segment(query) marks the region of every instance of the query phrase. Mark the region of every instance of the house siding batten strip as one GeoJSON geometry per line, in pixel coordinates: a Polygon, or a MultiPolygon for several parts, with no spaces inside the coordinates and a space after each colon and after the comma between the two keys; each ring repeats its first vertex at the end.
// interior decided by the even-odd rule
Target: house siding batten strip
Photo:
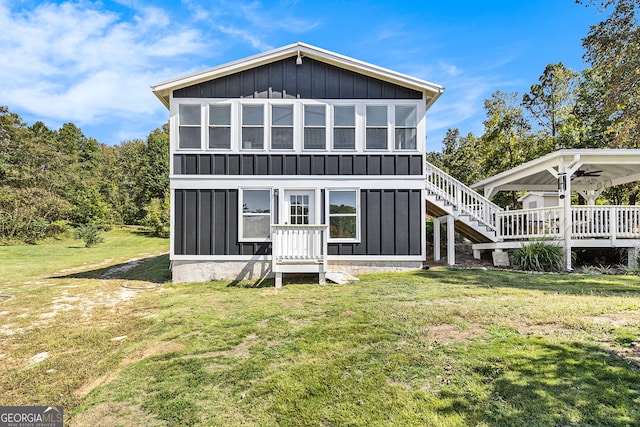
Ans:
{"type": "Polygon", "coordinates": [[[401,175],[420,176],[424,174],[424,163],[422,154],[401,154],[389,155],[383,154],[355,155],[339,154],[341,155],[283,154],[174,154],[174,175],[350,175],[401,175]]]}

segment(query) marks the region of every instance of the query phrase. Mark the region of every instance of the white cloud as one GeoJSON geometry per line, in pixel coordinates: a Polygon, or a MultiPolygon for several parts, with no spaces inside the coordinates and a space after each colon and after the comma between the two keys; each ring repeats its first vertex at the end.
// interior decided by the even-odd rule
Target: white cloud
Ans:
{"type": "Polygon", "coordinates": [[[0,64],[0,78],[4,87],[0,97],[0,104],[52,122],[72,121],[80,125],[100,123],[143,116],[161,112],[162,107],[150,92],[148,85],[184,71],[170,65],[177,57],[199,54],[203,49],[202,38],[198,31],[172,24],[165,11],[152,7],[144,7],[133,10],[133,18],[127,21],[114,12],[98,9],[92,3],[43,3],[32,9],[13,8],[0,1],[0,64]]]}

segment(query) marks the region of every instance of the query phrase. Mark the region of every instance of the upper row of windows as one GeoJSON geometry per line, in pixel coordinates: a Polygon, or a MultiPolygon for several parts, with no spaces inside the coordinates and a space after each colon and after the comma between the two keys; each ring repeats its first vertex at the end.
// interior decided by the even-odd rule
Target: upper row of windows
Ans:
{"type": "Polygon", "coordinates": [[[417,105],[354,105],[304,104],[300,102],[288,104],[224,103],[208,104],[178,104],[178,149],[185,149],[229,149],[237,147],[243,150],[293,150],[299,147],[305,150],[326,150],[328,146],[333,150],[355,150],[362,145],[365,150],[388,150],[390,146],[396,150],[417,150],[417,105]]]}

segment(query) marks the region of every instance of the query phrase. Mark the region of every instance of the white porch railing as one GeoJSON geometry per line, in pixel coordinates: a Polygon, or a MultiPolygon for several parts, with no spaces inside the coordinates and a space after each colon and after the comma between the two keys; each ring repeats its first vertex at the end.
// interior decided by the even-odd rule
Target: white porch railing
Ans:
{"type": "MultiPolygon", "coordinates": [[[[598,205],[594,206],[571,206],[572,235],[572,239],[597,238],[640,238],[640,206],[619,206],[598,205]]],[[[561,207],[549,207],[549,208],[503,211],[498,214],[498,236],[505,239],[562,238],[561,224],[563,215],[561,207]]]]}
{"type": "Polygon", "coordinates": [[[573,238],[603,237],[612,238],[640,238],[640,206],[616,206],[596,205],[594,206],[572,206],[572,222],[573,226],[572,233],[573,238]]]}
{"type": "Polygon", "coordinates": [[[496,231],[497,229],[497,214],[503,209],[437,167],[427,162],[426,167],[426,187],[428,191],[446,202],[456,208],[458,212],[468,215],[490,229],[496,231]]]}
{"type": "Polygon", "coordinates": [[[278,267],[284,264],[311,264],[315,265],[322,264],[325,268],[321,271],[326,271],[327,255],[327,243],[328,225],[272,225],[272,250],[273,268],[274,272],[284,271],[278,267]]]}
{"type": "Polygon", "coordinates": [[[520,239],[543,238],[555,238],[560,236],[560,222],[562,215],[562,207],[552,207],[550,208],[541,208],[521,210],[513,210],[503,211],[498,213],[498,228],[497,232],[498,236],[504,239],[520,239]]]}

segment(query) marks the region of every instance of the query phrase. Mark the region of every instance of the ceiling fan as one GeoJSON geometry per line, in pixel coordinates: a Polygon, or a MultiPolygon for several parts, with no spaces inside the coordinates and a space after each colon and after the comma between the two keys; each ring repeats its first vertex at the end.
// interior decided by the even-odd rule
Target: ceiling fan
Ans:
{"type": "Polygon", "coordinates": [[[574,174],[575,177],[599,177],[601,172],[603,172],[602,170],[598,170],[588,171],[580,169],[578,169],[574,174]]]}

